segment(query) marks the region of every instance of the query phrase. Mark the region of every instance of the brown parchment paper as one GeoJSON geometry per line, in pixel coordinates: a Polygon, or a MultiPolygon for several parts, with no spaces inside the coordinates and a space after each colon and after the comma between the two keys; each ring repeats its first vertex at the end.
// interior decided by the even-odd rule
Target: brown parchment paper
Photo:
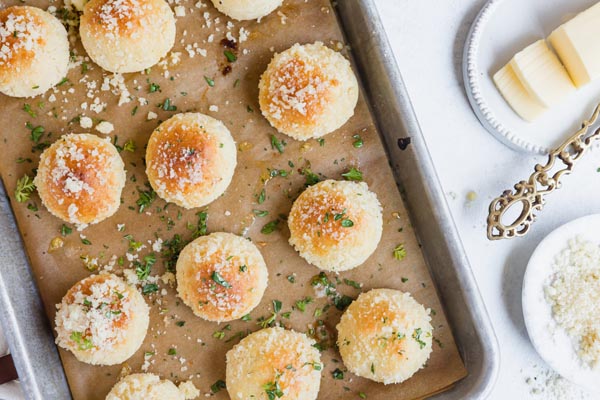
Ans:
{"type": "MultiPolygon", "coordinates": [[[[228,18],[218,13],[207,0],[203,9],[196,8],[196,0],[180,0],[187,16],[177,18],[177,39],[173,52],[181,52],[179,64],[168,66],[169,78],[162,67],[154,66],[148,74],[125,74],[125,82],[133,101],[118,107],[118,95],[100,90],[87,99],[86,82],[96,81],[99,89],[106,73],[90,61],[88,72],[77,66],[69,71],[69,81],[42,96],[32,99],[12,99],[0,94],[0,166],[48,316],[53,321],[56,304],[74,283],[90,274],[80,257],[97,257],[103,266],[113,255],[124,256],[128,248],[127,233],[147,245],[138,257],[153,252],[148,241],[171,239],[177,232],[186,242],[193,235],[187,224],[197,225],[197,210],[187,211],[158,199],[143,213],[139,213],[135,203],[146,182],[143,159],[148,138],[157,125],[177,112],[199,111],[223,120],[239,146],[238,163],[233,181],[225,195],[208,206],[208,232],[226,231],[249,236],[260,248],[270,271],[268,288],[259,307],[251,313],[252,320],[219,325],[199,319],[177,299],[175,288],[159,281],[160,292],[146,297],[151,307],[151,328],[141,349],[123,365],[100,367],[80,363],[67,351],[60,352],[74,399],[104,399],[124,368],[139,372],[144,362],[144,352],[153,352],[148,371],[177,382],[191,379],[205,396],[216,381],[224,378],[226,352],[239,341],[238,332],[258,330],[257,318],[270,316],[274,298],[284,303],[278,320],[286,327],[305,332],[320,318],[333,342],[341,312],[332,307],[317,319],[314,311],[330,302],[327,298],[317,298],[309,280],[320,271],[304,262],[287,242],[289,234],[285,223],[279,223],[280,230],[268,235],[260,233],[261,228],[280,214],[287,214],[295,197],[302,191],[306,179],[297,170],[308,167],[322,178],[339,179],[352,166],[358,167],[383,206],[384,233],[377,250],[364,265],[339,275],[327,274],[331,281],[347,279],[362,283],[361,291],[383,287],[409,291],[420,302],[432,309],[435,341],[428,365],[404,384],[384,386],[345,372],[343,380],[334,380],[331,372],[337,368],[346,371],[334,346],[322,352],[323,370],[319,399],[354,399],[364,392],[368,399],[420,399],[443,390],[467,374],[463,365],[386,158],[385,152],[364,99],[360,98],[354,117],[338,131],[326,136],[323,145],[314,140],[301,143],[277,133],[259,113],[257,81],[274,53],[296,44],[320,41],[336,49],[343,37],[329,0],[285,0],[282,8],[258,22],[235,22],[231,32],[237,39],[241,26],[251,33],[236,52],[238,60],[230,64],[232,71],[225,76],[222,71],[228,65],[221,40],[226,37],[228,18]],[[43,126],[46,132],[40,142],[52,142],[66,132],[85,132],[73,118],[83,115],[113,123],[119,146],[131,138],[138,148],[133,152],[122,151],[128,178],[119,212],[111,218],[82,232],[92,245],[83,244],[78,231],[64,237],[65,247],[49,252],[49,242],[60,234],[61,221],[47,213],[35,193],[27,203],[17,203],[13,195],[17,179],[27,172],[32,177],[41,153],[33,150],[26,123],[43,126]],[[91,103],[97,95],[107,107],[99,114],[81,109],[81,102],[91,103]],[[295,309],[288,320],[280,315],[291,310],[295,302],[307,296],[314,298],[303,313],[295,309]],[[287,143],[283,155],[270,147],[271,133],[287,143]],[[407,254],[401,262],[391,255],[397,244],[403,244],[407,254]],[[288,170],[289,176],[267,179],[270,169],[288,170]],[[207,55],[188,56],[186,45],[207,50],[207,55]],[[178,111],[165,111],[157,105],[169,98],[178,111]],[[252,209],[269,210],[267,217],[253,217],[252,209]],[[257,196],[263,188],[267,191],[265,203],[257,205],[257,196]],[[352,146],[357,133],[365,143],[360,149],[352,146]],[[149,93],[149,81],[160,85],[160,92],[149,93]],[[24,104],[30,104],[36,118],[23,110],[24,104]],[[149,111],[158,113],[158,119],[147,121],[149,111]],[[213,23],[207,28],[204,13],[208,12],[213,23]],[[214,78],[214,87],[209,86],[204,77],[214,78]],[[138,97],[147,99],[148,105],[139,105],[138,97]],[[123,232],[117,231],[117,224],[126,224],[123,232]],[[295,284],[286,277],[295,274],[295,284]],[[211,105],[217,106],[219,111],[209,111],[211,105]],[[174,347],[176,355],[167,354],[174,347]],[[48,100],[53,93],[57,101],[48,100]],[[213,34],[213,43],[206,41],[213,34]]],[[[62,3],[43,0],[25,0],[25,5],[62,7],[62,3]]],[[[339,282],[338,291],[355,298],[360,290],[339,282]]],[[[159,252],[151,274],[160,276],[165,269],[159,252]]],[[[78,40],[72,47],[77,55],[85,55],[78,40]]],[[[226,390],[219,391],[214,398],[227,399],[226,390]]],[[[7,0],[2,5],[23,4],[18,0],[7,0]]],[[[120,274],[122,267],[116,266],[114,271],[120,274]]]]}

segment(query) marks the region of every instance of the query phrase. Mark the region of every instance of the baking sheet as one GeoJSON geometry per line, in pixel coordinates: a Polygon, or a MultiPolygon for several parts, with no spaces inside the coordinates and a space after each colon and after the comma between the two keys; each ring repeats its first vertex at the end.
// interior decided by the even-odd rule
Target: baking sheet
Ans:
{"type": "MultiPolygon", "coordinates": [[[[139,188],[144,190],[143,147],[158,120],[146,121],[148,111],[156,112],[162,120],[174,114],[156,106],[167,98],[181,111],[200,111],[224,120],[240,147],[236,175],[226,195],[208,207],[208,231],[246,232],[258,244],[270,269],[269,287],[261,304],[252,314],[253,321],[218,325],[200,320],[176,300],[174,288],[164,285],[168,295],[148,298],[152,305],[151,328],[145,343],[127,365],[137,372],[143,363],[143,352],[155,351],[149,370],[176,381],[192,378],[203,394],[210,392],[210,385],[224,377],[224,354],[238,339],[227,341],[241,331],[258,329],[255,320],[261,316],[270,316],[272,299],[283,301],[282,312],[289,311],[296,300],[316,294],[308,282],[319,271],[305,263],[287,243],[287,229],[268,235],[260,234],[261,227],[279,214],[288,212],[293,198],[303,189],[305,178],[297,170],[307,167],[324,177],[337,179],[352,166],[358,166],[384,206],[384,236],[376,253],[364,266],[339,276],[363,283],[362,291],[374,287],[394,287],[412,292],[415,298],[436,311],[434,318],[435,336],[444,347],[434,343],[434,351],[426,369],[404,384],[384,386],[346,374],[344,380],[332,380],[331,371],[342,367],[333,349],[322,353],[325,364],[320,398],[338,398],[347,395],[346,386],[354,393],[363,392],[370,398],[419,398],[444,388],[463,377],[465,372],[390,170],[384,151],[363,98],[350,122],[337,132],[327,136],[323,147],[316,141],[301,143],[285,139],[287,143],[283,155],[270,148],[270,135],[275,133],[259,113],[257,101],[257,81],[274,51],[282,51],[293,43],[320,40],[334,48],[342,39],[333,11],[327,1],[285,1],[283,8],[260,22],[235,23],[234,36],[242,25],[250,32],[249,40],[242,45],[231,73],[224,77],[221,72],[226,62],[220,42],[227,32],[226,18],[221,15],[220,32],[200,27],[206,10],[215,18],[218,14],[210,7],[196,10],[193,2],[184,2],[187,16],[178,19],[178,37],[174,51],[182,51],[181,62],[168,68],[171,77],[165,78],[160,66],[153,68],[149,75],[130,74],[124,78],[132,96],[148,98],[149,106],[143,106],[133,102],[117,107],[118,96],[105,94],[100,96],[107,105],[106,111],[97,115],[88,111],[85,115],[113,122],[119,145],[132,138],[138,147],[134,153],[122,152],[130,180],[123,194],[124,204],[114,217],[82,232],[92,244],[84,245],[76,232],[66,236],[63,249],[48,253],[49,241],[59,235],[62,223],[43,210],[37,197],[31,197],[40,210],[31,212],[24,204],[13,204],[46,310],[52,320],[55,305],[73,283],[89,274],[81,262],[80,256],[102,257],[101,264],[114,255],[123,256],[129,245],[122,235],[132,234],[137,241],[155,240],[155,232],[165,240],[180,232],[185,240],[192,237],[186,223],[197,224],[196,210],[186,212],[157,199],[148,210],[151,215],[139,214],[135,206],[139,188]],[[207,56],[188,57],[184,47],[195,43],[207,50],[207,56]],[[286,178],[277,177],[264,182],[269,168],[295,171],[286,178]],[[392,250],[401,242],[408,252],[403,262],[393,259],[392,250]],[[253,220],[253,208],[268,209],[271,215],[253,220]],[[264,187],[268,196],[264,204],[256,205],[256,196],[264,187]],[[147,79],[161,86],[161,92],[149,93],[147,79]],[[358,150],[353,145],[357,133],[366,144],[358,150]],[[212,46],[202,42],[212,33],[216,34],[212,46]],[[214,79],[215,87],[207,86],[204,75],[214,79]],[[224,340],[212,337],[217,330],[225,334],[224,340]],[[286,277],[296,273],[296,283],[290,283],[286,277]],[[177,348],[177,356],[167,355],[169,348],[177,348]],[[124,233],[116,231],[119,223],[125,223],[124,233]],[[218,111],[209,111],[211,105],[218,105],[218,111]],[[137,115],[130,115],[137,104],[137,115]]],[[[2,130],[2,144],[5,156],[0,162],[1,172],[9,193],[13,192],[16,179],[35,167],[40,152],[32,153],[26,122],[44,126],[46,132],[55,132],[46,140],[53,141],[64,132],[84,132],[76,123],[67,124],[82,112],[78,107],[86,93],[81,84],[81,66],[69,71],[69,82],[59,87],[54,104],[48,101],[48,92],[43,109],[36,109],[39,99],[27,100],[0,98],[0,107],[4,110],[1,127],[16,127],[2,130]],[[22,109],[26,101],[39,115],[34,119],[22,109]],[[44,114],[55,107],[59,119],[44,114]],[[17,157],[32,158],[33,162],[16,163],[17,157]]],[[[92,367],[77,362],[69,353],[60,351],[74,398],[102,399],[118,378],[121,367],[92,367]]],[[[305,332],[315,309],[323,306],[327,299],[316,299],[303,314],[295,310],[290,320],[283,320],[286,326],[305,332]]],[[[325,317],[327,330],[333,334],[340,313],[333,306],[325,317]]],[[[89,80],[101,78],[102,72],[90,63],[89,80]]],[[[338,290],[354,297],[359,291],[341,283],[338,290]]],[[[48,4],[40,1],[28,3],[43,7],[48,4]]],[[[152,273],[161,274],[160,261],[152,273]]],[[[227,397],[222,391],[217,396],[227,397]]]]}

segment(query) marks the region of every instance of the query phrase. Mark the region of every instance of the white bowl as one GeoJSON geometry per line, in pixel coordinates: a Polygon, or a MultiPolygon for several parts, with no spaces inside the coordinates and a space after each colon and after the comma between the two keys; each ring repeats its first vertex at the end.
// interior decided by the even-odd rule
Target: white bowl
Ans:
{"type": "Polygon", "coordinates": [[[560,375],[575,384],[587,390],[600,393],[600,368],[593,370],[582,364],[577,355],[571,340],[563,329],[557,325],[552,316],[551,305],[545,300],[544,287],[553,272],[554,257],[568,247],[568,241],[577,237],[595,244],[600,245],[600,214],[595,214],[574,220],[558,228],[541,241],[533,253],[529,261],[524,278],[522,294],[522,304],[525,323],[531,342],[538,353],[545,362],[560,375]]]}

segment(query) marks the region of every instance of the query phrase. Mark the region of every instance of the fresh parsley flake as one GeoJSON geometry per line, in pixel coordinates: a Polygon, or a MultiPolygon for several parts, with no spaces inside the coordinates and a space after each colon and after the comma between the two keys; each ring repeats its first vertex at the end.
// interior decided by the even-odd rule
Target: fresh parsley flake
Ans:
{"type": "Polygon", "coordinates": [[[363,177],[362,172],[354,167],[353,167],[347,172],[342,174],[342,176],[345,180],[352,181],[362,181],[363,177]]]}
{"type": "Polygon", "coordinates": [[[211,276],[211,279],[218,284],[226,288],[231,288],[232,286],[216,271],[214,271],[211,276]]]}
{"type": "Polygon", "coordinates": [[[393,250],[393,255],[395,259],[401,261],[405,258],[407,254],[406,249],[405,249],[403,244],[398,244],[393,250]]]}

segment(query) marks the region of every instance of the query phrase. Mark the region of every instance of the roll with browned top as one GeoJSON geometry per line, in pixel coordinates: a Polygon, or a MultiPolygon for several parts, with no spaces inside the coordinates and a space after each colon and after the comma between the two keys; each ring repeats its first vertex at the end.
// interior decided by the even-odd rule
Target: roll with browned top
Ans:
{"type": "Polygon", "coordinates": [[[69,59],[69,44],[66,30],[59,20],[49,13],[37,8],[28,6],[14,6],[0,10],[0,92],[13,97],[32,97],[43,93],[61,81],[67,75],[69,59]]]}
{"type": "Polygon", "coordinates": [[[176,33],[175,18],[171,9],[166,1],[162,0],[91,0],[84,7],[80,22],[80,34],[83,46],[92,60],[102,68],[110,72],[119,73],[139,72],[151,67],[159,62],[173,47],[176,33]]]}
{"type": "Polygon", "coordinates": [[[346,123],[353,114],[357,103],[359,90],[357,81],[349,61],[339,53],[325,46],[320,42],[304,45],[296,44],[290,48],[274,56],[259,82],[259,102],[262,113],[275,129],[298,140],[305,140],[321,137],[336,130],[346,123]]]}
{"type": "Polygon", "coordinates": [[[97,223],[113,215],[120,206],[120,196],[126,180],[124,164],[115,146],[111,143],[109,138],[103,138],[90,134],[69,134],[62,137],[43,152],[41,156],[37,174],[34,181],[43,204],[51,213],[64,221],[82,226],[97,223]]]}
{"type": "Polygon", "coordinates": [[[199,113],[183,113],[172,117],[157,127],[150,137],[146,152],[146,171],[151,185],[160,197],[187,209],[204,206],[223,194],[231,182],[236,164],[236,150],[235,143],[229,131],[221,121],[199,113]]]}
{"type": "Polygon", "coordinates": [[[369,190],[366,183],[360,182],[326,180],[309,187],[295,200],[288,218],[290,237],[289,242],[305,260],[321,269],[329,271],[345,271],[361,265],[375,251],[382,234],[382,215],[381,206],[375,194],[369,190]]]}
{"type": "Polygon", "coordinates": [[[198,238],[186,246],[181,252],[177,262],[177,290],[184,303],[188,305],[196,315],[207,320],[219,322],[235,320],[240,318],[247,314],[259,304],[266,289],[268,278],[268,271],[262,255],[254,244],[245,238],[229,233],[219,232],[198,238]]]}
{"type": "Polygon", "coordinates": [[[102,274],[88,277],[74,285],[63,298],[57,309],[55,320],[57,336],[56,341],[58,345],[72,352],[79,361],[96,365],[112,365],[119,364],[127,360],[138,350],[145,338],[149,323],[149,309],[143,297],[135,288],[130,286],[114,274],[102,274]]]}

